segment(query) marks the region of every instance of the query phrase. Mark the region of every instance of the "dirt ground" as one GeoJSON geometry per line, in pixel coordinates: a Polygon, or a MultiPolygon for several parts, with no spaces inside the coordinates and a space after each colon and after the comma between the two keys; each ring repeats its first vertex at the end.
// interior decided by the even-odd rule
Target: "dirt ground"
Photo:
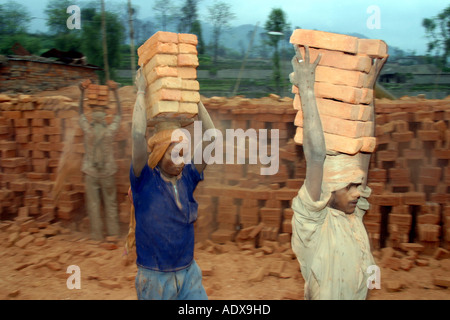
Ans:
{"type": "MultiPolygon", "coordinates": [[[[125,233],[119,240],[107,242],[91,241],[87,234],[70,230],[60,225],[30,224],[25,221],[0,221],[0,300],[136,300],[134,281],[137,269],[132,257],[127,262],[123,255],[125,233]],[[68,289],[68,280],[72,273],[68,272],[68,266],[78,266],[80,273],[81,289],[68,289]]],[[[231,242],[221,245],[205,241],[196,244],[195,258],[203,272],[203,284],[210,300],[303,300],[304,281],[300,271],[299,265],[288,245],[275,245],[269,250],[263,248],[243,250],[236,243],[231,242]]],[[[450,259],[435,259],[431,256],[412,256],[404,252],[388,250],[374,252],[375,260],[381,268],[381,289],[369,290],[368,300],[450,300],[450,259]],[[383,267],[381,263],[388,253],[403,261],[413,261],[403,269],[393,266],[383,267]]],[[[56,90],[43,92],[39,95],[65,95],[77,101],[80,92],[76,86],[56,90]]],[[[121,100],[127,108],[133,105],[133,87],[125,87],[120,89],[121,100]]]]}
{"type": "MultiPolygon", "coordinates": [[[[115,241],[101,242],[89,240],[88,235],[70,230],[57,224],[49,225],[35,225],[23,231],[23,223],[3,221],[0,230],[0,300],[137,300],[134,284],[137,269],[132,256],[128,264],[123,255],[124,236],[115,241]],[[79,266],[80,289],[68,289],[68,280],[75,272],[68,270],[68,266],[79,266]]],[[[195,258],[203,272],[203,284],[210,300],[302,300],[304,283],[298,263],[288,245],[274,246],[272,252],[260,249],[242,250],[236,243],[231,242],[221,245],[207,241],[196,244],[195,258]]],[[[369,290],[368,300],[450,300],[450,289],[442,285],[450,276],[450,259],[435,260],[430,256],[418,256],[409,271],[401,269],[396,271],[390,268],[381,268],[381,289],[369,290]],[[427,261],[426,266],[417,265],[418,258],[420,262],[427,261]],[[440,277],[441,285],[435,285],[436,277],[440,277]]],[[[381,252],[374,252],[377,264],[380,265],[381,252]]],[[[398,251],[392,251],[397,256],[406,255],[398,251]]]]}

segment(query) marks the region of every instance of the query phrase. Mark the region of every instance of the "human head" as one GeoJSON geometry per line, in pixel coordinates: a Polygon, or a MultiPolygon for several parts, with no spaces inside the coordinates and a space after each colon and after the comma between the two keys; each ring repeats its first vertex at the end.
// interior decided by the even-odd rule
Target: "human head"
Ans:
{"type": "Polygon", "coordinates": [[[333,208],[342,211],[347,214],[353,213],[356,207],[356,203],[360,196],[358,186],[362,183],[365,176],[363,171],[361,168],[361,162],[360,155],[349,155],[337,153],[335,154],[327,154],[324,165],[323,178],[323,189],[327,192],[331,193],[331,197],[328,205],[333,208]]]}
{"type": "MultiPolygon", "coordinates": [[[[167,149],[163,156],[159,162],[158,165],[161,171],[167,175],[171,177],[178,176],[182,171],[184,167],[184,161],[179,164],[175,164],[172,159],[172,151],[176,145],[178,143],[171,143],[167,149]]],[[[181,158],[183,155],[183,149],[181,149],[180,154],[181,158]]]]}
{"type": "Polygon", "coordinates": [[[98,107],[93,107],[92,112],[92,119],[94,123],[103,123],[105,119],[106,115],[104,108],[98,107]]]}
{"type": "Polygon", "coordinates": [[[330,200],[328,205],[332,208],[339,210],[347,214],[351,214],[355,212],[357,202],[360,197],[360,193],[358,188],[360,184],[351,183],[346,187],[332,192],[330,200]]]}
{"type": "MultiPolygon", "coordinates": [[[[168,122],[170,123],[162,123],[155,127],[156,132],[148,141],[148,145],[150,152],[148,163],[149,167],[153,169],[157,166],[167,175],[174,176],[180,174],[184,167],[184,163],[178,164],[174,164],[172,157],[172,151],[178,143],[188,138],[179,130],[180,126],[178,123],[168,122]],[[176,132],[175,136],[172,135],[176,132]]],[[[179,156],[183,156],[181,151],[179,156]]]]}

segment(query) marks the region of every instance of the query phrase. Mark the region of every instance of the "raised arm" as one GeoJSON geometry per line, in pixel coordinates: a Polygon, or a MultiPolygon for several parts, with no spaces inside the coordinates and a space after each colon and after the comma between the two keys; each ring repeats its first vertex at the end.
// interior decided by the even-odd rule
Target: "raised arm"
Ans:
{"type": "Polygon", "coordinates": [[[117,107],[117,115],[121,116],[122,113],[121,106],[118,93],[118,84],[115,82],[111,80],[110,79],[107,83],[108,86],[114,93],[115,98],[117,107]]]}
{"type": "Polygon", "coordinates": [[[306,160],[306,176],[305,185],[310,196],[313,201],[318,201],[322,192],[323,168],[326,155],[326,146],[323,132],[322,125],[317,107],[314,89],[315,75],[316,68],[321,58],[321,53],[316,59],[315,63],[310,63],[309,47],[305,45],[305,58],[303,59],[299,46],[295,45],[296,54],[292,61],[294,72],[290,78],[291,82],[298,87],[302,105],[302,109],[304,121],[303,134],[303,149],[306,160]]]}
{"type": "MultiPolygon", "coordinates": [[[[202,123],[202,131],[203,129],[202,136],[205,131],[206,131],[210,129],[215,129],[214,123],[213,122],[208,112],[201,101],[200,101],[198,105],[198,120],[203,122],[202,123]]],[[[197,165],[194,161],[197,171],[200,173],[206,168],[207,164],[202,155],[201,160],[202,158],[202,163],[198,164],[197,165]]],[[[202,154],[205,147],[211,143],[209,142],[203,141],[195,148],[197,148],[201,147],[202,149],[202,154]]]]}
{"type": "Polygon", "coordinates": [[[89,79],[84,81],[79,84],[79,88],[81,92],[80,96],[79,105],[79,113],[81,116],[84,112],[84,107],[83,109],[84,103],[85,91],[91,83],[91,82],[89,79]]]}
{"type": "MultiPolygon", "coordinates": [[[[375,96],[375,89],[376,81],[382,68],[386,62],[388,57],[381,59],[375,59],[367,78],[367,82],[365,83],[365,87],[374,90],[374,96],[371,103],[371,114],[369,119],[373,124],[371,136],[375,136],[375,108],[374,104],[375,96]]],[[[362,153],[361,158],[361,167],[365,173],[365,177],[362,183],[362,187],[364,188],[367,186],[368,178],[369,167],[370,165],[371,153],[362,153]]]]}
{"type": "Polygon", "coordinates": [[[139,177],[148,159],[147,150],[146,134],[147,124],[145,101],[144,96],[145,98],[146,81],[141,69],[137,71],[136,77],[137,97],[134,107],[132,119],[132,163],[135,176],[139,177]]]}

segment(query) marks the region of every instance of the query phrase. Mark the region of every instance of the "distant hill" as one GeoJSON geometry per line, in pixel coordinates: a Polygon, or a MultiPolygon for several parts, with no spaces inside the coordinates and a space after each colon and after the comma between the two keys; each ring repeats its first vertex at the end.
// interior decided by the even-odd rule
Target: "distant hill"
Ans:
{"type": "MultiPolygon", "coordinates": [[[[261,22],[258,27],[252,24],[246,24],[238,26],[233,26],[223,32],[220,41],[220,45],[238,52],[245,52],[247,49],[252,35],[256,27],[256,33],[253,46],[255,47],[261,45],[262,41],[261,33],[265,35],[266,31],[264,28],[264,22],[261,22]]],[[[213,28],[211,24],[204,21],[200,21],[203,35],[203,39],[206,45],[212,44],[213,32],[213,28]]],[[[400,56],[406,55],[405,51],[388,43],[391,59],[400,56]]],[[[364,39],[368,39],[368,37],[359,33],[348,32],[343,34],[364,39]]],[[[290,34],[285,34],[284,41],[281,46],[290,46],[289,41],[290,34]]],[[[167,27],[167,31],[173,32],[177,32],[175,25],[167,27]]],[[[157,21],[153,18],[147,18],[143,20],[152,22],[157,21]]],[[[335,32],[331,30],[322,30],[328,32],[335,32]]]]}

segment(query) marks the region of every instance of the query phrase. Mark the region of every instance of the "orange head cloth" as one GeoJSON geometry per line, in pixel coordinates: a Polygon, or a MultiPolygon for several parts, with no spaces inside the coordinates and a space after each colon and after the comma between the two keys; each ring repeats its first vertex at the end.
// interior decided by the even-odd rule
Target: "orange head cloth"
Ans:
{"type": "Polygon", "coordinates": [[[360,154],[353,155],[341,154],[333,155],[327,154],[324,164],[323,175],[323,189],[331,192],[339,190],[353,183],[361,184],[365,175],[363,170],[361,168],[361,163],[360,154]]]}
{"type": "Polygon", "coordinates": [[[175,125],[170,128],[166,127],[153,135],[148,141],[148,146],[150,153],[148,160],[148,164],[150,168],[154,169],[158,164],[164,155],[168,148],[172,143],[178,143],[188,139],[184,133],[175,125]]]}

